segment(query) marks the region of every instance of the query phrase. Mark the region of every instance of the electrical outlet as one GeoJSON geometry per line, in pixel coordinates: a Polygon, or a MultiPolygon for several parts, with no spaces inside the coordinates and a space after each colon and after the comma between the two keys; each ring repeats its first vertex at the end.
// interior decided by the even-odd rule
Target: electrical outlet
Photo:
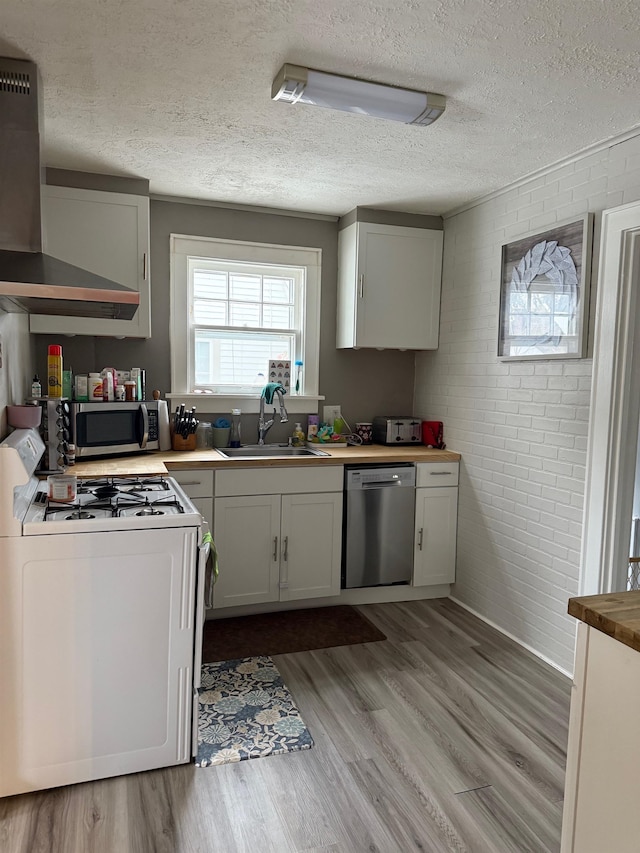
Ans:
{"type": "Polygon", "coordinates": [[[341,417],[341,405],[331,405],[329,406],[323,406],[323,422],[331,426],[333,426],[335,419],[341,417]]]}

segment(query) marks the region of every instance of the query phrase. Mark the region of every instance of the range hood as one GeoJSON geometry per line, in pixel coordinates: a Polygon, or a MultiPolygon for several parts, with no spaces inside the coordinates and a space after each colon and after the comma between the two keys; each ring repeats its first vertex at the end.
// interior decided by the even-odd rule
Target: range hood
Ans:
{"type": "Polygon", "coordinates": [[[21,312],[106,319],[132,319],[139,305],[139,293],[122,285],[42,253],[40,188],[41,184],[39,80],[37,66],[31,62],[0,57],[0,308],[7,312],[21,312]]]}

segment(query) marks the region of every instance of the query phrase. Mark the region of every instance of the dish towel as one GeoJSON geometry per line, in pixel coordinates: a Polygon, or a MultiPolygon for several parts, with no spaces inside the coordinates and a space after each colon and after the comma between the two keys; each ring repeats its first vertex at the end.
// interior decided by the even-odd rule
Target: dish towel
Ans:
{"type": "Polygon", "coordinates": [[[261,396],[265,398],[265,402],[270,406],[273,402],[274,394],[280,389],[284,395],[286,391],[280,383],[276,382],[272,382],[267,384],[263,389],[261,396]]]}

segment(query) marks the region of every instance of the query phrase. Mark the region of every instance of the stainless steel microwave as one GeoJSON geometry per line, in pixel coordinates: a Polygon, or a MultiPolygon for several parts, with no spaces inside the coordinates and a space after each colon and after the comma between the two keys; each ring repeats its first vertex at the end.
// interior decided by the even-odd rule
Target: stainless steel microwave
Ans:
{"type": "Polygon", "coordinates": [[[159,449],[158,401],[143,402],[76,402],[71,404],[71,430],[72,440],[76,446],[76,458],[82,458],[137,453],[159,449]]]}

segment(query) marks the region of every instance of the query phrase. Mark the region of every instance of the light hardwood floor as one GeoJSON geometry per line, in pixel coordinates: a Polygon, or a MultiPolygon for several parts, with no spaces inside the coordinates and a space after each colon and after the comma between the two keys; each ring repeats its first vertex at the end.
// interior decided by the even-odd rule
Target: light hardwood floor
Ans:
{"type": "Polygon", "coordinates": [[[570,681],[450,601],[443,600],[375,605],[360,609],[388,635],[384,642],[278,656],[274,658],[316,742],[311,750],[204,769],[182,766],[0,800],[0,850],[4,853],[238,853],[306,851],[310,853],[393,853],[454,851],[472,853],[540,853],[559,850],[570,681]]]}

